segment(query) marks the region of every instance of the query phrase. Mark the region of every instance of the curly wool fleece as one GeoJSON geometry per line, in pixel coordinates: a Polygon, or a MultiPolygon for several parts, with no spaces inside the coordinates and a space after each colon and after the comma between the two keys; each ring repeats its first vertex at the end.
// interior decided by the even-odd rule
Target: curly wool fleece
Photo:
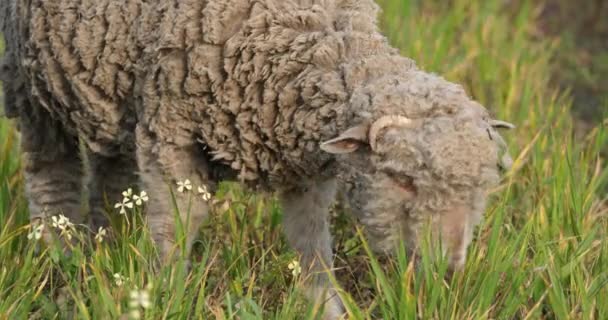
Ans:
{"type": "MultiPolygon", "coordinates": [[[[133,143],[133,129],[136,122],[141,123],[161,141],[184,146],[202,139],[214,158],[239,172],[239,178],[254,185],[283,184],[301,176],[315,176],[332,155],[318,153],[319,142],[335,136],[362,111],[348,104],[354,90],[379,73],[405,72],[415,67],[413,61],[398,56],[377,31],[375,25],[376,5],[370,1],[328,1],[320,3],[283,1],[126,1],[65,1],[31,1],[29,12],[17,6],[30,20],[17,34],[7,33],[7,43],[21,43],[23,71],[29,79],[28,87],[33,96],[73,134],[78,133],[94,152],[110,155],[133,143]]],[[[13,95],[8,94],[6,107],[10,110],[17,109],[13,95]]],[[[16,86],[9,81],[5,91],[9,92],[16,86]]],[[[7,58],[12,59],[10,47],[7,58]]]]}
{"type": "MultiPolygon", "coordinates": [[[[108,0],[8,0],[0,5],[7,50],[0,76],[4,81],[7,115],[20,117],[28,166],[26,172],[32,217],[42,216],[38,209],[50,204],[64,211],[75,210],[48,196],[49,188],[43,181],[71,180],[52,190],[72,191],[71,203],[78,198],[72,189],[80,172],[74,136],[82,137],[94,158],[92,186],[100,190],[117,190],[119,175],[111,176],[115,170],[125,172],[138,170],[142,183],[151,194],[149,218],[152,232],[164,255],[170,250],[165,244],[174,236],[170,206],[158,186],[167,178],[172,181],[194,174],[196,183],[212,184],[229,176],[253,187],[281,192],[289,241],[302,255],[303,263],[311,263],[318,252],[330,266],[327,208],[336,185],[330,182],[337,176],[342,180],[353,208],[379,239],[381,249],[389,246],[386,240],[394,234],[394,225],[401,225],[413,247],[421,216],[444,216],[442,232],[455,239],[454,250],[461,253],[470,240],[470,229],[482,213],[486,189],[498,180],[498,166],[508,167],[506,148],[486,110],[469,98],[461,87],[418,69],[412,60],[399,56],[377,29],[377,5],[371,0],[149,0],[112,1],[108,0]],[[52,151],[52,156],[40,151],[61,140],[64,147],[52,151]],[[48,168],[65,171],[61,178],[47,176],[48,168]],[[138,158],[135,166],[129,161],[138,158]]],[[[191,212],[202,212],[193,223],[194,234],[208,206],[199,203],[191,212]]],[[[463,257],[456,257],[453,264],[462,264],[463,257]]]]}

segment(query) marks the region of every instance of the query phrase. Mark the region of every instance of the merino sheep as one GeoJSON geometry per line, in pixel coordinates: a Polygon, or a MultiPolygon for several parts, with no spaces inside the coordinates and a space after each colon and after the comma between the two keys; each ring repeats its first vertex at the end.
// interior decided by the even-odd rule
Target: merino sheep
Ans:
{"type": "MultiPolygon", "coordinates": [[[[161,256],[169,257],[175,243],[170,195],[163,186],[188,178],[196,185],[208,185],[212,190],[221,179],[235,179],[252,188],[277,192],[284,209],[284,227],[289,243],[300,253],[302,265],[312,278],[308,293],[317,298],[329,288],[327,273],[320,272],[332,262],[327,208],[333,200],[338,180],[345,185],[345,194],[379,250],[390,250],[399,238],[410,248],[416,248],[422,223],[429,220],[439,235],[453,270],[462,267],[473,228],[483,213],[487,189],[497,183],[500,169],[508,167],[510,160],[503,140],[494,128],[509,125],[491,119],[486,109],[469,98],[460,86],[418,69],[413,61],[400,56],[377,30],[377,6],[372,0],[119,0],[4,0],[0,5],[0,16],[7,47],[0,76],[4,83],[6,115],[19,118],[25,164],[26,188],[32,221],[60,211],[75,222],[82,222],[79,200],[84,173],[77,138],[84,140],[92,166],[89,179],[91,218],[94,227],[106,224],[103,194],[113,203],[120,200],[120,190],[138,181],[149,194],[147,221],[161,256]]],[[[201,199],[191,204],[188,239],[190,245],[209,205],[201,199]]],[[[339,299],[331,297],[326,308],[326,318],[335,318],[341,312],[339,299]]],[[[177,196],[177,204],[186,213],[187,197],[177,196]]]]}

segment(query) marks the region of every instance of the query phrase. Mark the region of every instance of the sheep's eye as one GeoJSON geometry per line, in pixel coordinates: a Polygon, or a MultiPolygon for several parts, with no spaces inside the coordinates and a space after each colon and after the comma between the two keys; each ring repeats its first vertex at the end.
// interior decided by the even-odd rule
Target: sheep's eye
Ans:
{"type": "Polygon", "coordinates": [[[407,192],[416,193],[416,188],[413,183],[413,179],[410,177],[405,176],[407,177],[402,177],[394,178],[393,180],[398,186],[400,188],[407,192]]]}
{"type": "Polygon", "coordinates": [[[416,187],[415,187],[413,182],[414,182],[412,177],[403,174],[392,170],[384,170],[387,175],[392,181],[396,186],[405,191],[412,193],[416,193],[416,187]]]}

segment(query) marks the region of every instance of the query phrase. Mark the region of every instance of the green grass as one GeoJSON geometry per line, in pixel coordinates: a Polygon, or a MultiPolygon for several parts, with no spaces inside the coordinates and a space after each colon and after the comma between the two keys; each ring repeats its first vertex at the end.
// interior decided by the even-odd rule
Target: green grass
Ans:
{"type": "MultiPolygon", "coordinates": [[[[608,188],[608,171],[598,155],[608,144],[605,127],[596,127],[584,138],[574,138],[570,96],[552,87],[550,79],[558,43],[535,37],[536,1],[524,2],[515,8],[505,8],[502,0],[475,1],[459,0],[449,1],[382,0],[382,28],[392,43],[426,70],[439,73],[451,80],[464,84],[470,93],[500,118],[518,124],[518,129],[504,134],[517,161],[495,194],[469,252],[465,270],[448,281],[444,280],[445,262],[432,263],[425,254],[419,269],[415,271],[401,250],[392,260],[374,258],[348,216],[338,214],[334,219],[335,248],[338,252],[337,275],[350,319],[384,318],[389,319],[433,318],[438,319],[608,319],[608,208],[605,201],[608,188]]],[[[147,232],[141,225],[138,212],[129,222],[116,220],[117,241],[96,244],[84,239],[67,258],[53,245],[36,253],[33,241],[28,241],[27,212],[17,146],[18,138],[9,121],[0,120],[0,319],[109,319],[128,318],[130,290],[148,286],[153,305],[142,314],[145,319],[227,318],[250,319],[314,319],[319,308],[305,302],[287,265],[296,255],[286,245],[280,229],[281,210],[273,199],[253,195],[231,186],[225,186],[217,197],[231,205],[216,211],[202,229],[200,241],[196,244],[192,271],[186,275],[180,262],[155,273],[150,263],[155,255],[147,232]],[[119,273],[128,279],[121,287],[115,284],[113,273],[119,273]]]]}

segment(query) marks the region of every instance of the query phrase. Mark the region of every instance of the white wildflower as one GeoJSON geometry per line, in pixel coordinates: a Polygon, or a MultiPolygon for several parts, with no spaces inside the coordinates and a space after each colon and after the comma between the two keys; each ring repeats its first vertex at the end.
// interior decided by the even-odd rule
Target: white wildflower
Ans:
{"type": "Polygon", "coordinates": [[[128,189],[122,192],[123,197],[126,199],[130,199],[133,194],[132,188],[128,188],[128,189]]]}
{"type": "Polygon", "coordinates": [[[116,203],[115,206],[116,209],[120,209],[119,212],[121,214],[126,214],[126,208],[133,208],[133,202],[131,202],[128,198],[124,198],[122,202],[116,203]]]}
{"type": "Polygon", "coordinates": [[[130,292],[130,297],[129,306],[133,309],[140,307],[147,309],[151,306],[150,297],[148,289],[144,289],[140,290],[135,289],[130,292]]]}
{"type": "Polygon", "coordinates": [[[66,217],[62,214],[58,215],[60,216],[52,216],[51,218],[53,227],[62,231],[68,230],[69,229],[73,227],[73,223],[66,217]]]}
{"type": "Polygon", "coordinates": [[[55,228],[59,228],[60,224],[59,222],[59,218],[56,216],[52,216],[51,218],[52,222],[52,226],[55,228]]]}
{"type": "Polygon", "coordinates": [[[209,201],[211,197],[211,195],[208,191],[207,187],[205,185],[197,187],[197,191],[198,193],[204,201],[209,201]]]}
{"type": "Polygon", "coordinates": [[[51,216],[52,226],[55,228],[61,231],[60,235],[65,237],[68,241],[72,239],[72,233],[71,233],[74,225],[73,224],[67,217],[62,214],[58,215],[60,216],[51,216]]]}
{"type": "Polygon", "coordinates": [[[145,191],[141,191],[139,195],[133,195],[132,200],[133,198],[133,200],[137,206],[141,206],[143,203],[148,201],[150,199],[145,191]]]}
{"type": "Polygon", "coordinates": [[[30,240],[35,239],[33,240],[38,240],[42,237],[42,233],[44,229],[44,224],[40,224],[32,228],[32,230],[27,236],[28,239],[30,240]]]}
{"type": "Polygon", "coordinates": [[[126,278],[120,274],[118,273],[114,273],[113,276],[115,284],[115,285],[119,287],[123,285],[128,279],[129,278],[126,278]]]}
{"type": "Polygon", "coordinates": [[[107,231],[103,227],[99,227],[99,228],[95,236],[95,240],[100,243],[103,242],[105,236],[106,238],[107,234],[107,231]]]}
{"type": "Polygon", "coordinates": [[[178,188],[177,187],[178,192],[182,193],[186,191],[186,192],[192,190],[192,185],[190,180],[188,179],[184,180],[186,181],[179,181],[177,182],[178,188]]]}
{"type": "Polygon", "coordinates": [[[301,268],[300,263],[296,260],[294,260],[288,264],[288,268],[291,270],[294,277],[299,275],[301,272],[301,268]]]}

